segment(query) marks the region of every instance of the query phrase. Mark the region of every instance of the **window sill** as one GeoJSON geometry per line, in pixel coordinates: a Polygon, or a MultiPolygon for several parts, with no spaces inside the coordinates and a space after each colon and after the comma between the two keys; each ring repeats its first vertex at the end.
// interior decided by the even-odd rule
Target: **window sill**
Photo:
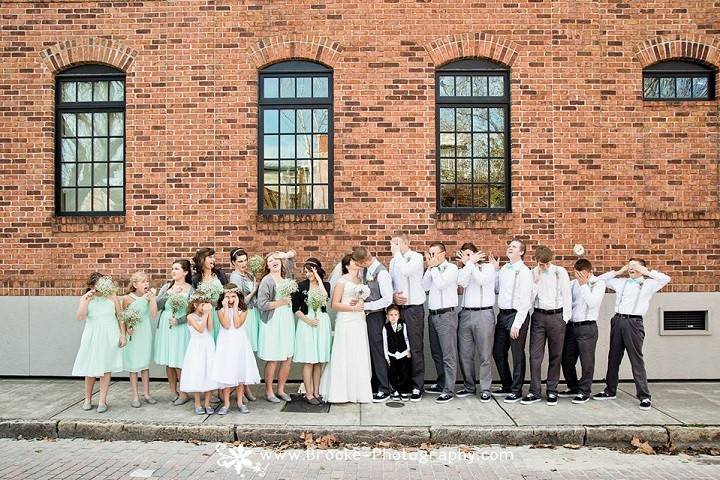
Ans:
{"type": "Polygon", "coordinates": [[[437,228],[443,230],[477,229],[484,230],[489,230],[495,233],[507,233],[512,227],[512,212],[471,212],[466,213],[446,212],[436,212],[430,217],[435,220],[437,228]]]}
{"type": "Polygon", "coordinates": [[[51,219],[53,233],[67,233],[90,232],[117,232],[124,231],[126,226],[126,216],[56,216],[51,219]]]}
{"type": "Polygon", "coordinates": [[[660,228],[720,228],[720,210],[645,210],[643,213],[643,219],[645,227],[660,228]]]}
{"type": "Polygon", "coordinates": [[[291,231],[295,230],[314,231],[332,231],[335,227],[333,214],[264,214],[258,213],[256,216],[256,225],[258,231],[291,231]]]}

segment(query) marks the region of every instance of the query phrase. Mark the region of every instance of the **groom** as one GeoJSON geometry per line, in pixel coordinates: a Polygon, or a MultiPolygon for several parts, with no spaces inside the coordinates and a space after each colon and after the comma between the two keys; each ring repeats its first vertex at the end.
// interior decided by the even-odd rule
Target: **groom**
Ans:
{"type": "Polygon", "coordinates": [[[364,247],[356,247],[352,253],[352,259],[360,266],[364,268],[362,282],[370,288],[370,295],[364,302],[371,359],[372,371],[373,402],[377,403],[386,401],[390,396],[390,387],[388,377],[388,367],[384,352],[383,331],[385,320],[385,310],[393,301],[393,289],[391,276],[384,266],[364,247]]]}

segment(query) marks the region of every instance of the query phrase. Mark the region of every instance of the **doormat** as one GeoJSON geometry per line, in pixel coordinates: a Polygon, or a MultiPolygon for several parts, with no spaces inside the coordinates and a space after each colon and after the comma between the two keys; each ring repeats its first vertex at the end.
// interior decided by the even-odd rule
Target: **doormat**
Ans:
{"type": "Polygon", "coordinates": [[[292,402],[286,402],[281,410],[282,412],[299,413],[328,413],[330,409],[330,403],[322,403],[319,405],[312,405],[306,402],[303,394],[291,394],[292,402]]]}

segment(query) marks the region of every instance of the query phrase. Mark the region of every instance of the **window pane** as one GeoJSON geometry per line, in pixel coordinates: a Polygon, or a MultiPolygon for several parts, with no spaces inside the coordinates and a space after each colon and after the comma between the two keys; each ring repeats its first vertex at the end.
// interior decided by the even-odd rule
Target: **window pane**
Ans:
{"type": "Polygon", "coordinates": [[[440,108],[440,132],[453,132],[455,128],[454,108],[440,108]]]}
{"type": "Polygon", "coordinates": [[[313,109],[313,133],[328,133],[328,109],[313,109]]]}
{"type": "Polygon", "coordinates": [[[329,179],[329,167],[328,160],[313,160],[313,183],[327,183],[329,179]]]}
{"type": "Polygon", "coordinates": [[[64,137],[74,137],[76,134],[76,128],[75,121],[76,123],[76,118],[75,114],[71,113],[63,113],[61,119],[61,135],[64,137]]]}
{"type": "Polygon", "coordinates": [[[297,78],[297,98],[306,98],[311,97],[312,92],[311,91],[311,85],[312,79],[308,77],[297,78]]]}
{"type": "Polygon", "coordinates": [[[294,186],[280,186],[280,209],[296,209],[296,190],[294,186]]]}
{"type": "Polygon", "coordinates": [[[61,186],[76,186],[76,164],[63,164],[61,167],[62,174],[61,175],[61,186]]]}
{"type": "Polygon", "coordinates": [[[454,184],[441,184],[440,194],[441,198],[441,207],[455,207],[456,199],[456,193],[454,184]]]}
{"type": "Polygon", "coordinates": [[[313,204],[312,199],[312,189],[311,185],[301,185],[296,188],[296,193],[297,197],[296,200],[297,208],[304,209],[311,209],[313,204]]]}
{"type": "Polygon", "coordinates": [[[266,185],[264,188],[263,197],[264,207],[268,209],[279,209],[279,188],[276,186],[270,186],[266,185]]]}
{"type": "Polygon", "coordinates": [[[93,211],[107,211],[108,207],[107,188],[93,188],[93,211]]]}
{"type": "Polygon", "coordinates": [[[472,96],[483,97],[488,96],[487,83],[487,76],[473,76],[472,81],[472,96]]]}
{"type": "Polygon", "coordinates": [[[93,132],[94,136],[108,136],[108,113],[93,113],[93,132]]]}
{"type": "Polygon", "coordinates": [[[81,188],[77,190],[77,211],[85,212],[90,211],[92,206],[91,201],[91,188],[81,188]]]}
{"type": "Polygon", "coordinates": [[[291,98],[295,97],[295,77],[281,77],[280,80],[280,98],[291,98]]]}
{"type": "Polygon", "coordinates": [[[504,77],[500,76],[489,76],[488,79],[488,90],[489,96],[504,96],[504,77]]]}
{"type": "Polygon", "coordinates": [[[488,108],[473,108],[473,132],[488,132],[488,108]]]}
{"type": "Polygon", "coordinates": [[[124,82],[120,81],[111,81],[110,86],[109,97],[110,101],[124,101],[124,82]]]}
{"type": "Polygon", "coordinates": [[[313,158],[328,158],[328,135],[313,135],[313,158]]]}
{"type": "Polygon", "coordinates": [[[121,211],[124,209],[123,194],[123,188],[110,188],[109,203],[109,211],[121,211]]]}
{"type": "Polygon", "coordinates": [[[93,186],[108,186],[108,172],[106,163],[94,163],[94,169],[93,186]]]}
{"type": "Polygon", "coordinates": [[[307,184],[312,183],[311,170],[311,160],[297,160],[297,184],[307,184]]]}
{"type": "Polygon", "coordinates": [[[473,157],[488,157],[488,135],[484,133],[478,134],[473,134],[473,157]]]}
{"type": "Polygon", "coordinates": [[[296,131],[299,133],[311,133],[312,129],[312,110],[308,109],[298,109],[297,112],[297,118],[296,131]]]}
{"type": "Polygon", "coordinates": [[[106,162],[108,159],[107,142],[107,138],[94,138],[93,141],[93,151],[94,155],[93,162],[106,162]]]}
{"type": "Polygon", "coordinates": [[[280,181],[280,184],[296,184],[296,176],[295,161],[280,161],[280,173],[279,177],[280,181]]]}
{"type": "Polygon", "coordinates": [[[264,98],[278,98],[279,86],[279,78],[263,78],[263,94],[264,98]]]}
{"type": "Polygon", "coordinates": [[[489,186],[485,184],[474,185],[474,196],[473,200],[475,208],[488,208],[489,204],[489,186]]]}
{"type": "Polygon", "coordinates": [[[453,159],[441,159],[440,174],[440,178],[441,182],[446,183],[455,182],[455,163],[453,159]]]}
{"type": "Polygon", "coordinates": [[[78,139],[77,148],[77,162],[90,162],[92,159],[92,139],[88,138],[83,139],[78,139]]]}
{"type": "Polygon", "coordinates": [[[265,134],[274,133],[278,133],[279,125],[279,111],[275,109],[265,109],[263,112],[264,119],[263,124],[263,131],[265,134]]]}
{"type": "Polygon", "coordinates": [[[280,158],[295,158],[295,140],[294,135],[280,135],[280,158]]]}
{"type": "Polygon", "coordinates": [[[693,98],[710,98],[708,87],[708,77],[697,77],[693,79],[693,98]]]}
{"type": "Polygon", "coordinates": [[[467,76],[458,76],[455,78],[456,84],[456,89],[455,96],[471,96],[471,77],[467,76]]]}
{"type": "Polygon", "coordinates": [[[90,113],[77,113],[77,128],[78,136],[85,137],[90,137],[92,134],[92,118],[90,113]]]}
{"type": "Polygon", "coordinates": [[[458,184],[456,190],[457,207],[472,207],[472,190],[470,184],[458,184]]]}
{"type": "Polygon", "coordinates": [[[75,162],[76,158],[75,159],[76,151],[76,139],[62,139],[62,143],[61,162],[75,162]]]}
{"type": "Polygon", "coordinates": [[[455,157],[455,151],[454,147],[455,143],[454,134],[448,134],[440,133],[440,157],[455,157]]]}
{"type": "Polygon", "coordinates": [[[92,176],[92,164],[78,164],[78,179],[77,184],[80,186],[91,186],[92,176]]]}
{"type": "Polygon", "coordinates": [[[456,108],[456,117],[456,130],[459,132],[471,132],[471,108],[456,108]]]}
{"type": "Polygon", "coordinates": [[[490,208],[505,208],[505,191],[503,186],[490,186],[490,208]]]}
{"type": "Polygon", "coordinates": [[[440,96],[455,96],[454,81],[454,77],[450,76],[440,76],[439,92],[440,96]]]}
{"type": "MultiPolygon", "coordinates": [[[[61,102],[76,102],[76,82],[61,82],[61,102]]],[[[74,200],[74,193],[73,198],[74,200]]]]}
{"type": "Polygon", "coordinates": [[[324,77],[313,77],[313,97],[320,98],[325,98],[329,96],[328,78],[324,77]]]}
{"type": "Polygon", "coordinates": [[[122,138],[110,138],[110,151],[109,157],[110,161],[123,161],[124,157],[123,158],[123,153],[124,147],[122,138]]]}
{"type": "Polygon", "coordinates": [[[692,79],[685,77],[680,77],[675,79],[676,81],[676,90],[678,98],[691,98],[692,94],[692,79]]]}
{"type": "Polygon", "coordinates": [[[296,135],[296,154],[297,158],[310,158],[311,156],[312,139],[311,135],[296,135]]]}
{"type": "Polygon", "coordinates": [[[98,102],[108,101],[108,81],[94,81],[94,86],[93,101],[98,102]]]}
{"type": "Polygon", "coordinates": [[[265,185],[274,184],[279,184],[279,161],[263,161],[264,183],[265,185]]]}
{"type": "Polygon", "coordinates": [[[488,175],[489,161],[486,159],[477,159],[477,158],[473,160],[473,182],[478,183],[484,183],[488,182],[488,175]]]}
{"type": "Polygon", "coordinates": [[[490,182],[504,182],[504,173],[505,163],[503,158],[494,158],[490,160],[490,182]]]}
{"type": "Polygon", "coordinates": [[[329,191],[328,186],[325,185],[321,186],[313,186],[313,209],[327,209],[328,205],[329,191]]]}
{"type": "Polygon", "coordinates": [[[77,102],[92,102],[92,82],[77,82],[77,102]]]}
{"type": "Polygon", "coordinates": [[[471,134],[459,133],[456,136],[456,157],[471,157],[471,134]]]}
{"type": "Polygon", "coordinates": [[[60,197],[61,207],[61,211],[66,212],[72,212],[76,211],[76,191],[73,189],[63,189],[61,193],[61,199],[60,197]]]}
{"type": "Polygon", "coordinates": [[[471,182],[471,159],[457,159],[456,162],[457,182],[471,182]]]}
{"type": "Polygon", "coordinates": [[[114,112],[109,114],[110,126],[110,136],[124,136],[124,117],[122,112],[114,112]]]}
{"type": "Polygon", "coordinates": [[[660,78],[660,94],[661,98],[671,98],[675,97],[675,85],[674,78],[660,78]]]}
{"type": "Polygon", "coordinates": [[[500,132],[504,131],[504,112],[502,108],[490,108],[489,111],[490,116],[489,121],[489,130],[491,131],[500,132]]]}
{"type": "Polygon", "coordinates": [[[280,111],[280,133],[295,133],[295,110],[289,109],[284,109],[280,111]]]}
{"type": "Polygon", "coordinates": [[[124,184],[123,163],[111,163],[110,165],[109,180],[109,184],[112,186],[121,186],[124,184]]]}
{"type": "Polygon", "coordinates": [[[264,135],[263,154],[264,159],[272,158],[278,158],[278,153],[279,139],[278,135],[264,135]]]}
{"type": "Polygon", "coordinates": [[[659,85],[658,78],[654,77],[645,77],[644,80],[644,98],[658,98],[659,94],[659,85]]]}
{"type": "Polygon", "coordinates": [[[504,134],[500,133],[493,133],[489,135],[489,152],[491,157],[504,157],[504,134]]]}

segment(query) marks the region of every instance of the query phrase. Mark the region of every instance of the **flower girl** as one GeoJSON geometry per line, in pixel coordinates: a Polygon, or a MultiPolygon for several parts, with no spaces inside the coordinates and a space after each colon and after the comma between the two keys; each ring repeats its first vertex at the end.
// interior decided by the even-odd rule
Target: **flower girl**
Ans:
{"type": "Polygon", "coordinates": [[[190,313],[187,317],[188,327],[190,331],[190,339],[182,366],[182,373],[180,381],[180,391],[194,393],[195,413],[199,415],[215,413],[210,404],[211,392],[219,387],[212,379],[211,375],[215,354],[215,346],[212,336],[213,325],[211,300],[196,293],[191,297],[188,307],[190,313]],[[200,393],[204,393],[204,409],[202,406],[200,400],[200,393]]]}

